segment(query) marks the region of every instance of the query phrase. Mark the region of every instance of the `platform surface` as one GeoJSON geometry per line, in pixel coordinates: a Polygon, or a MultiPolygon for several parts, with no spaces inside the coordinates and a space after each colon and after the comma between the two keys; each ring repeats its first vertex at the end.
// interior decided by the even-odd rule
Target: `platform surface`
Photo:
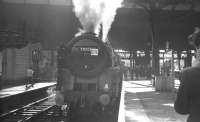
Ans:
{"type": "Polygon", "coordinates": [[[181,115],[176,113],[173,108],[174,98],[175,93],[169,92],[161,92],[155,91],[152,85],[151,81],[145,80],[142,80],[138,81],[123,81],[122,93],[121,98],[119,114],[118,118],[118,122],[186,122],[187,115],[181,115]]]}
{"type": "Polygon", "coordinates": [[[42,82],[38,83],[35,83],[33,87],[31,87],[28,89],[27,90],[25,85],[23,85],[17,86],[4,89],[0,90],[0,98],[4,98],[15,95],[31,91],[39,89],[46,87],[54,86],[56,83],[57,82],[42,82]]]}

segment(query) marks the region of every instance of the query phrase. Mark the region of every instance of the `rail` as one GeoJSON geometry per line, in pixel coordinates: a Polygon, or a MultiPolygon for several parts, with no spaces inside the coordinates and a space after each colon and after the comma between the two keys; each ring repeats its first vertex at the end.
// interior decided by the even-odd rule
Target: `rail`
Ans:
{"type": "Polygon", "coordinates": [[[48,117],[48,115],[52,115],[53,114],[58,117],[61,117],[58,119],[65,119],[67,118],[66,115],[64,117],[60,109],[52,102],[51,103],[49,99],[52,99],[53,97],[53,95],[52,95],[48,97],[47,97],[32,103],[20,108],[14,110],[4,114],[0,116],[0,120],[3,122],[30,122],[35,121],[39,119],[42,121],[41,119],[47,119],[48,117]]]}

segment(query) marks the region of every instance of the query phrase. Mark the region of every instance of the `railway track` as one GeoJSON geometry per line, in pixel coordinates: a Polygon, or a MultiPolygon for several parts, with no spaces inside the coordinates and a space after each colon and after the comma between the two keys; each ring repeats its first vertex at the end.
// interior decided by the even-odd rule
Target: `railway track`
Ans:
{"type": "Polygon", "coordinates": [[[68,109],[67,105],[64,109],[65,110],[61,110],[61,108],[55,105],[53,101],[53,96],[50,96],[37,101],[27,105],[21,108],[17,109],[14,110],[9,112],[2,115],[0,115],[0,121],[3,122],[68,122],[68,109]]]}

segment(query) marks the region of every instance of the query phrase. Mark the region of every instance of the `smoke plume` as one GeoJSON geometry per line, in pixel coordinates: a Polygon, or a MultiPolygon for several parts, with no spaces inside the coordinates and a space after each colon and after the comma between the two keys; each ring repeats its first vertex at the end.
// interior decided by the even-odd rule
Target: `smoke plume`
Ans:
{"type": "Polygon", "coordinates": [[[83,27],[83,31],[86,32],[93,32],[97,34],[98,34],[99,29],[101,22],[103,26],[103,41],[106,41],[106,38],[112,23],[116,14],[116,9],[120,7],[121,7],[122,0],[73,0],[74,7],[74,11],[76,15],[81,23],[83,27]]]}

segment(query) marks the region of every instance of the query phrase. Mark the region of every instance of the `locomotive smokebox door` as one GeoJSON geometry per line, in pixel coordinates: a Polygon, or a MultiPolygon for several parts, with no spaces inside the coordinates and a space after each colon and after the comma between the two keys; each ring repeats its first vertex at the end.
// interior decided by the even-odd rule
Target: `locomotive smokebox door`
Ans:
{"type": "Polygon", "coordinates": [[[82,77],[94,77],[98,75],[106,69],[111,64],[112,60],[107,48],[105,45],[99,38],[92,34],[87,34],[87,33],[80,36],[76,37],[67,45],[67,49],[69,50],[68,61],[69,59],[68,66],[70,70],[71,68],[72,73],[77,76],[82,77]]]}

